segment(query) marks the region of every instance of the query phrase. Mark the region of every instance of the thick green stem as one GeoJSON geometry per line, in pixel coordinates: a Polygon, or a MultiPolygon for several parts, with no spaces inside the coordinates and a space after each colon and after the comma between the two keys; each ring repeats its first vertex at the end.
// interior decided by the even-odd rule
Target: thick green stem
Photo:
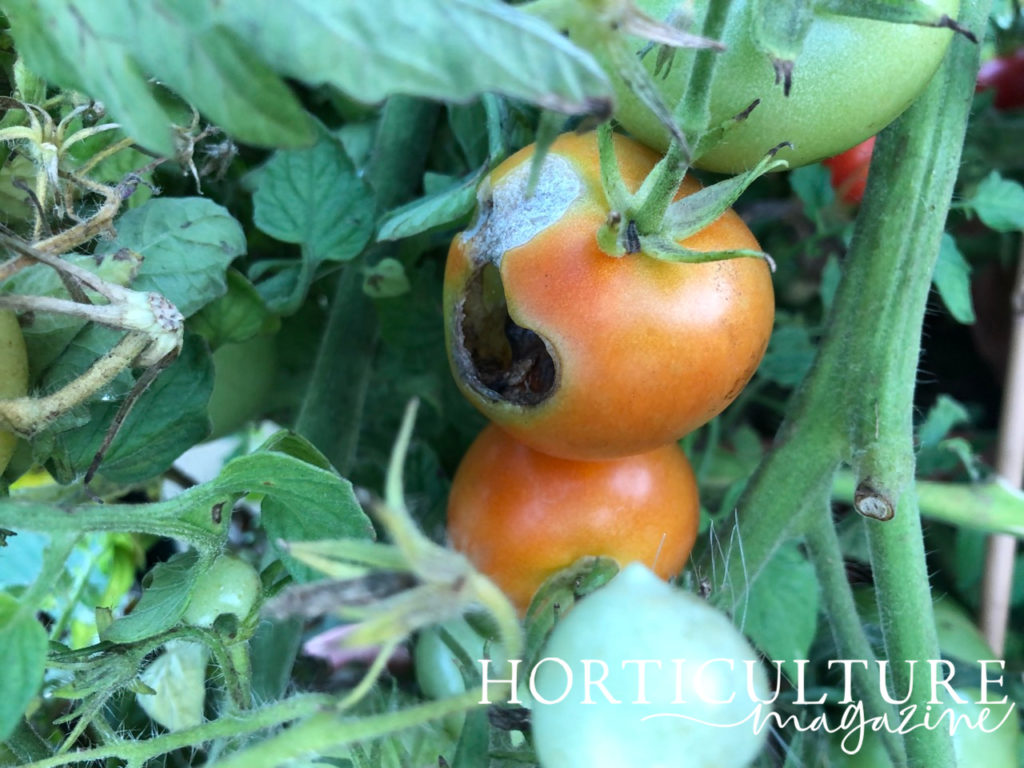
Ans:
{"type": "MultiPolygon", "coordinates": [[[[768,458],[741,501],[739,519],[744,545],[743,559],[731,558],[721,580],[725,595],[718,602],[738,606],[740,573],[752,580],[776,546],[810,521],[791,519],[802,497],[828,479],[840,458],[851,463],[859,477],[855,505],[862,513],[890,521],[869,523],[869,538],[886,647],[897,691],[911,688],[906,660],[939,659],[919,515],[914,494],[913,399],[923,318],[933,269],[957,171],[977,65],[977,48],[960,36],[954,40],[948,58],[921,98],[878,138],[867,189],[831,320],[814,368],[794,400],[793,414],[778,449],[768,458]]],[[[948,732],[918,728],[906,736],[908,765],[941,768],[954,765],[948,732]]],[[[977,33],[982,31],[988,3],[964,4],[961,23],[977,33]]],[[[923,714],[929,691],[919,677],[909,700],[923,714]]]]}
{"type": "MultiPolygon", "coordinates": [[[[895,691],[913,690],[907,705],[916,706],[918,715],[914,722],[921,722],[931,694],[930,682],[921,675],[914,676],[906,661],[940,659],[924,550],[924,544],[915,495],[912,488],[902,492],[894,519],[884,523],[868,521],[868,535],[881,621],[895,691]]],[[[909,765],[916,768],[954,768],[955,764],[951,740],[947,730],[916,728],[905,735],[909,765]]]]}
{"type": "MultiPolygon", "coordinates": [[[[879,138],[871,179],[830,321],[813,369],[792,400],[789,418],[781,431],[779,443],[756,474],[740,503],[738,517],[744,545],[743,557],[731,556],[718,584],[732,586],[715,600],[728,609],[743,599],[734,586],[753,579],[781,541],[801,533],[809,520],[793,520],[809,490],[828,480],[842,461],[852,461],[861,474],[863,506],[882,508],[893,503],[912,478],[912,398],[926,297],[956,173],[977,64],[977,51],[960,37],[954,40],[950,56],[921,100],[879,138]]],[[[979,32],[986,18],[983,10],[965,5],[965,25],[979,32]]]]}
{"type": "MultiPolygon", "coordinates": [[[[347,475],[354,464],[362,425],[365,400],[372,373],[378,333],[376,310],[362,288],[362,268],[365,262],[374,260],[365,256],[346,265],[337,284],[309,386],[296,421],[296,430],[316,445],[343,475],[347,475]]],[[[379,211],[386,211],[412,197],[421,184],[423,169],[438,113],[438,105],[397,95],[383,107],[374,151],[365,174],[374,189],[379,211]]],[[[385,255],[377,252],[374,259],[385,255]]]]}
{"type": "MultiPolygon", "coordinates": [[[[890,723],[899,722],[896,709],[882,698],[877,679],[875,657],[858,615],[847,575],[838,537],[831,516],[827,495],[817,506],[817,513],[806,534],[806,544],[822,590],[824,604],[839,658],[846,660],[865,660],[866,665],[852,664],[850,668],[853,684],[869,718],[887,716],[890,723]]],[[[893,765],[900,768],[906,765],[906,752],[901,738],[888,730],[882,730],[882,737],[893,765]]]]}

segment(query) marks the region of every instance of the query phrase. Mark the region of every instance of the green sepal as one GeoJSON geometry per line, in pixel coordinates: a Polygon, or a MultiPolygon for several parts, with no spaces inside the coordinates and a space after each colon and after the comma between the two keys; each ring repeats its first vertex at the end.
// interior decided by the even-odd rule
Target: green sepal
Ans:
{"type": "Polygon", "coordinates": [[[768,57],[775,72],[775,83],[782,86],[784,95],[788,96],[791,89],[795,63],[800,53],[814,17],[813,0],[755,0],[750,7],[750,25],[752,38],[757,49],[768,57]]]}
{"type": "Polygon", "coordinates": [[[640,238],[642,250],[645,255],[664,261],[680,263],[704,263],[742,258],[757,258],[769,260],[768,255],[764,252],[744,249],[715,251],[697,251],[685,248],[664,235],[654,235],[640,238]]]}
{"type": "Polygon", "coordinates": [[[541,653],[548,637],[559,619],[580,599],[610,581],[619,572],[619,565],[614,559],[606,557],[585,556],[549,577],[541,586],[531,601],[525,617],[526,639],[526,667],[530,668],[541,653]]]}
{"type": "Polygon", "coordinates": [[[660,94],[653,79],[624,37],[614,36],[607,40],[607,52],[612,65],[629,88],[652,114],[662,123],[672,138],[684,146],[688,144],[670,109],[660,94]]]}
{"type": "Polygon", "coordinates": [[[815,12],[854,17],[893,23],[952,29],[973,42],[977,42],[976,36],[947,15],[936,11],[931,4],[922,0],[900,0],[896,3],[891,0],[815,0],[815,12]]]}
{"type": "Polygon", "coordinates": [[[597,134],[602,186],[605,193],[610,211],[624,212],[629,208],[632,196],[624,182],[616,156],[612,130],[609,123],[605,123],[598,127],[597,134]]]}
{"type": "Polygon", "coordinates": [[[704,188],[693,194],[672,203],[669,207],[663,222],[662,234],[676,241],[682,240],[706,228],[728,210],[753,181],[770,171],[787,167],[786,161],[774,158],[777,151],[788,144],[780,144],[769,152],[753,169],[704,188]]]}

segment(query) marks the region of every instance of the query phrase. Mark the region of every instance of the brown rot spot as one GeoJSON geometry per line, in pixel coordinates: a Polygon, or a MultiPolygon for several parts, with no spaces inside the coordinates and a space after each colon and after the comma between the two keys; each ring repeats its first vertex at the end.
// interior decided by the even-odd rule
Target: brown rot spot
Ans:
{"type": "Polygon", "coordinates": [[[509,315],[499,270],[492,263],[487,263],[472,275],[467,284],[464,296],[455,306],[454,358],[462,379],[484,397],[523,406],[538,405],[554,392],[557,377],[556,365],[544,340],[535,332],[517,325],[509,315]]]}

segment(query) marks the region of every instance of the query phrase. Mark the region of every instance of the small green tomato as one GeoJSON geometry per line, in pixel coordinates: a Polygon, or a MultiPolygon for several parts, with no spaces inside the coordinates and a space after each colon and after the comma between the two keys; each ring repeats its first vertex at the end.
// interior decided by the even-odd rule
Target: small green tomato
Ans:
{"type": "Polygon", "coordinates": [[[248,617],[261,593],[261,584],[259,575],[249,563],[237,556],[224,554],[218,557],[206,571],[199,575],[182,618],[185,623],[202,628],[211,628],[218,617],[223,614],[234,614],[240,622],[248,617]]]}

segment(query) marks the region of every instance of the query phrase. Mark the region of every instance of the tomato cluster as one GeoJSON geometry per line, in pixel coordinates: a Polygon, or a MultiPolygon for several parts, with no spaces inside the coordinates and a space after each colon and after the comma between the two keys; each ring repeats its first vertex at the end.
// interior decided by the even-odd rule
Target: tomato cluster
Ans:
{"type": "MultiPolygon", "coordinates": [[[[623,255],[605,253],[599,245],[599,230],[614,215],[603,186],[597,138],[592,135],[561,135],[534,169],[534,147],[527,147],[499,166],[480,187],[477,219],[451,245],[445,274],[444,307],[447,346],[453,374],[464,395],[492,421],[470,446],[454,476],[448,504],[448,533],[451,543],[502,589],[520,613],[535,618],[562,607],[545,598],[530,606],[546,581],[586,557],[608,557],[624,568],[609,584],[582,600],[553,630],[547,652],[571,661],[600,658],[614,664],[619,655],[637,652],[645,659],[692,657],[697,645],[751,657],[753,652],[727,619],[696,598],[664,584],[683,569],[698,534],[699,500],[695,475],[677,440],[725,409],[747,383],[765,353],[775,314],[770,270],[763,259],[747,257],[692,263],[663,260],[641,248],[623,255]],[[633,630],[597,633],[595,625],[626,621],[633,630]]],[[[675,719],[654,727],[641,723],[635,709],[627,717],[639,727],[636,740],[607,722],[620,718],[614,711],[571,706],[534,708],[535,744],[542,765],[665,764],[693,735],[694,726],[675,719]],[[646,733],[653,736],[643,755],[634,754],[646,733]],[[558,743],[570,731],[576,735],[570,744],[558,743]]],[[[757,241],[731,209],[679,244],[691,251],[760,251],[757,241]]],[[[654,152],[621,135],[613,139],[618,170],[627,189],[636,192],[659,158],[654,152]]],[[[760,738],[754,735],[745,746],[715,747],[694,765],[711,765],[725,748],[737,766],[759,750],[760,738]]],[[[421,653],[437,658],[438,638],[424,632],[421,653]]],[[[676,199],[698,192],[700,185],[687,177],[676,199]]],[[[421,684],[428,695],[437,687],[429,676],[421,684]]]]}
{"type": "MultiPolygon", "coordinates": [[[[598,230],[612,213],[602,185],[597,138],[593,135],[562,135],[549,148],[530,187],[534,147],[527,147],[499,166],[480,188],[477,220],[451,243],[445,275],[444,308],[448,351],[455,379],[466,397],[493,422],[470,448],[455,476],[449,501],[448,526],[450,541],[505,591],[522,613],[544,580],[583,556],[608,556],[623,564],[639,560],[665,579],[680,572],[696,538],[699,510],[695,478],[677,440],[714,417],[736,397],[753,374],[766,349],[775,313],[770,268],[758,257],[690,263],[662,260],[642,251],[613,257],[598,246],[598,230]]],[[[680,244],[693,251],[760,250],[755,239],[737,215],[729,211],[680,244]]],[[[619,170],[628,189],[637,190],[658,159],[657,154],[622,136],[613,139],[619,170]]],[[[677,197],[693,194],[701,187],[688,178],[677,197]]]]}

